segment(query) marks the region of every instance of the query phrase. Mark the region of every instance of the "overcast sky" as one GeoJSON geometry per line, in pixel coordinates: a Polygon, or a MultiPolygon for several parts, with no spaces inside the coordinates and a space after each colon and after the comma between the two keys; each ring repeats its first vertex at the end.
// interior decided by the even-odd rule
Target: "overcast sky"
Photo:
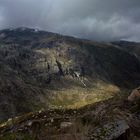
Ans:
{"type": "Polygon", "coordinates": [[[140,0],[0,0],[0,29],[12,27],[18,27],[22,26],[33,27],[37,27],[41,29],[59,33],[64,34],[70,35],[82,38],[105,41],[125,39],[130,40],[136,41],[140,41],[140,0]]]}

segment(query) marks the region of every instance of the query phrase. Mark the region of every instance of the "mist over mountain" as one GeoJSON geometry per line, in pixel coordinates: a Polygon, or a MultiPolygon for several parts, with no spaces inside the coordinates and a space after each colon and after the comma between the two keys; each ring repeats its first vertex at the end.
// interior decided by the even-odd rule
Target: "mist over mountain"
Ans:
{"type": "Polygon", "coordinates": [[[31,27],[37,27],[41,29],[59,33],[93,40],[104,41],[114,41],[123,39],[128,40],[135,41],[139,41],[140,31],[139,32],[140,24],[140,9],[139,11],[140,4],[140,0],[116,0],[118,1],[112,0],[105,0],[104,2],[101,0],[73,0],[69,1],[63,0],[22,0],[0,0],[0,28],[18,27],[22,26],[31,27]]]}
{"type": "Polygon", "coordinates": [[[46,0],[0,0],[0,140],[140,140],[140,46],[140,0],[46,0]]]}
{"type": "Polygon", "coordinates": [[[45,0],[0,0],[0,140],[140,140],[140,29],[140,0],[45,0]]]}

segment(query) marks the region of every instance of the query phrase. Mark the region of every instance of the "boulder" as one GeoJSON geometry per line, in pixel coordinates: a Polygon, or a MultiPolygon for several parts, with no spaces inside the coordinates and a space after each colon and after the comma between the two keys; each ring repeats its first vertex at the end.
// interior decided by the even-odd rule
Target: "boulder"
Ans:
{"type": "Polygon", "coordinates": [[[138,99],[140,98],[140,91],[137,87],[137,89],[134,89],[128,97],[128,101],[133,102],[138,99]]]}
{"type": "Polygon", "coordinates": [[[61,122],[60,127],[61,129],[70,128],[73,124],[74,123],[68,122],[61,122]]]}

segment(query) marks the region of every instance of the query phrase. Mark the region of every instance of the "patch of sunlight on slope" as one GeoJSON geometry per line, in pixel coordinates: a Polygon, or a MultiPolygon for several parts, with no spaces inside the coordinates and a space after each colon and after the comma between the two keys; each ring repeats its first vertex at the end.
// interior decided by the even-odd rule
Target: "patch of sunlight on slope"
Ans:
{"type": "Polygon", "coordinates": [[[50,108],[70,108],[74,109],[75,108],[79,108],[86,105],[95,103],[101,101],[106,100],[113,97],[116,94],[120,92],[120,89],[114,85],[103,83],[95,83],[97,84],[92,87],[88,88],[84,88],[76,86],[69,89],[65,88],[61,90],[60,90],[53,91],[53,93],[51,97],[49,98],[49,102],[50,108]]]}

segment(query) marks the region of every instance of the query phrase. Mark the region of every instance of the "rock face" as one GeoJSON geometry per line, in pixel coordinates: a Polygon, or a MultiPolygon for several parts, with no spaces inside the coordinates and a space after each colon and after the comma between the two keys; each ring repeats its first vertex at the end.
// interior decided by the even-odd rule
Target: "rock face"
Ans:
{"type": "Polygon", "coordinates": [[[130,130],[130,129],[127,123],[123,120],[117,120],[113,122],[111,122],[109,123],[104,125],[104,126],[96,128],[91,136],[91,140],[129,140],[130,130]]]}

